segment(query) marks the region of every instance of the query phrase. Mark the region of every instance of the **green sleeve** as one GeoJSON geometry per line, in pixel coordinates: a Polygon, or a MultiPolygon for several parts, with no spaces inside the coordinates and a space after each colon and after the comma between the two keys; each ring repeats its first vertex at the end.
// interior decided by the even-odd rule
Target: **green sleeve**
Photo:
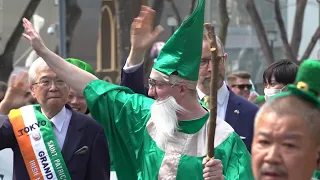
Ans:
{"type": "Polygon", "coordinates": [[[315,172],[314,170],[313,178],[318,179],[320,179],[320,170],[316,170],[315,172]]]}
{"type": "Polygon", "coordinates": [[[222,161],[223,167],[223,174],[225,178],[225,180],[240,180],[244,179],[249,180],[254,180],[252,172],[251,163],[251,159],[250,154],[247,149],[245,145],[238,135],[234,132],[221,144],[215,149],[215,158],[219,159],[222,161]]]}
{"type": "Polygon", "coordinates": [[[119,86],[100,80],[94,80],[87,85],[84,91],[84,95],[86,99],[89,109],[93,118],[103,126],[109,143],[110,155],[119,180],[124,179],[128,180],[133,179],[137,179],[137,174],[140,170],[141,159],[143,139],[146,124],[150,117],[150,108],[154,101],[154,100],[139,94],[135,94],[131,89],[125,87],[119,86]]]}

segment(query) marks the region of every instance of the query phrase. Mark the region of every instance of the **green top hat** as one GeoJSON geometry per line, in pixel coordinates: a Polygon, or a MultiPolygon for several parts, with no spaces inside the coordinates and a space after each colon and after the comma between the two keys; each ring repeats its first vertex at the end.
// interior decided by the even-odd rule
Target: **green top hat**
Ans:
{"type": "Polygon", "coordinates": [[[275,98],[283,96],[291,95],[295,95],[305,99],[310,102],[311,102],[315,104],[320,108],[320,101],[318,96],[320,95],[320,82],[318,79],[318,75],[320,75],[320,61],[315,60],[311,59],[308,59],[303,62],[300,66],[295,80],[296,84],[292,84],[288,85],[287,90],[287,92],[280,93],[280,94],[275,97],[275,98]]]}
{"type": "Polygon", "coordinates": [[[94,75],[95,75],[93,67],[87,63],[78,59],[72,58],[68,58],[65,60],[72,64],[94,75]]]}
{"type": "Polygon", "coordinates": [[[167,82],[171,84],[175,84],[183,82],[186,84],[189,89],[196,89],[196,83],[197,83],[201,57],[202,51],[203,28],[204,22],[204,14],[205,0],[198,0],[197,6],[193,13],[187,18],[169,39],[161,50],[154,65],[150,75],[150,78],[155,80],[167,82]]]}

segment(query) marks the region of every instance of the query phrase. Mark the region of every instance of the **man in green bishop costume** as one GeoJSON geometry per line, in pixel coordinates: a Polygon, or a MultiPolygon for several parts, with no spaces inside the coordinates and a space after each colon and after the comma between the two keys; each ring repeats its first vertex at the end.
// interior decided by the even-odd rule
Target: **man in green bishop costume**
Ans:
{"type": "MultiPolygon", "coordinates": [[[[135,94],[132,90],[100,80],[93,75],[69,63],[48,49],[44,44],[39,35],[33,28],[29,20],[23,19],[26,32],[23,36],[29,40],[32,46],[39,56],[43,58],[54,72],[77,92],[84,94],[91,113],[94,119],[104,126],[106,135],[109,141],[110,150],[115,169],[119,180],[141,179],[143,180],[172,179],[195,180],[199,179],[230,180],[253,180],[250,155],[241,139],[225,121],[217,119],[216,135],[214,139],[215,143],[215,157],[209,161],[205,158],[207,154],[208,126],[209,112],[201,106],[197,99],[196,89],[202,45],[205,0],[198,0],[197,6],[193,13],[182,24],[164,46],[152,70],[150,77],[150,92],[156,100],[151,99],[139,94],[135,94]]],[[[136,17],[133,23],[141,23],[148,13],[142,11],[137,19],[136,17]]]]}

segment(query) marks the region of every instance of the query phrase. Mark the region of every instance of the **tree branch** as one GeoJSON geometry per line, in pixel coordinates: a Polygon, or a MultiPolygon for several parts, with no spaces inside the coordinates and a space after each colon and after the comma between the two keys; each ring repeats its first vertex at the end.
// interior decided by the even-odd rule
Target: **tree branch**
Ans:
{"type": "Polygon", "coordinates": [[[70,50],[73,34],[73,33],[78,22],[79,21],[82,14],[81,8],[79,6],[77,2],[77,0],[66,0],[66,31],[67,39],[66,43],[67,49],[67,56],[70,52],[70,50]]]}
{"type": "Polygon", "coordinates": [[[302,31],[304,18],[304,14],[306,6],[307,0],[297,0],[296,3],[296,9],[294,23],[292,36],[291,41],[291,47],[294,57],[298,57],[298,53],[300,45],[302,35],[302,31]]]}
{"type": "Polygon", "coordinates": [[[156,12],[155,21],[154,26],[158,26],[156,25],[160,24],[161,18],[163,12],[164,6],[164,1],[162,0],[154,0],[153,4],[152,5],[152,10],[153,8],[156,12]]]}
{"type": "Polygon", "coordinates": [[[189,12],[189,17],[191,15],[194,9],[196,0],[191,0],[191,2],[189,12]]]}
{"type": "Polygon", "coordinates": [[[320,27],[318,27],[312,37],[302,57],[299,62],[300,63],[302,62],[309,57],[311,53],[314,48],[315,44],[316,44],[320,37],[320,27]]]}
{"type": "Polygon", "coordinates": [[[293,53],[288,41],[287,33],[282,17],[280,7],[280,0],[275,0],[274,8],[276,17],[276,20],[279,27],[281,39],[284,47],[285,53],[288,59],[293,62],[296,63],[297,63],[297,60],[293,53]]]}
{"type": "Polygon", "coordinates": [[[129,9],[126,7],[135,7],[137,6],[133,6],[133,2],[130,0],[117,0],[119,1],[115,1],[116,12],[117,20],[117,36],[119,40],[118,42],[119,48],[120,57],[118,58],[124,61],[120,64],[124,64],[126,57],[128,57],[130,50],[130,45],[131,47],[130,40],[130,27],[132,22],[134,18],[134,10],[139,11],[133,8],[129,9]]]}
{"type": "MultiPolygon", "coordinates": [[[[147,52],[145,56],[144,67],[144,85],[148,85],[148,83],[149,75],[153,66],[153,59],[150,58],[150,54],[151,46],[148,50],[148,54],[147,52]]],[[[156,12],[154,27],[155,27],[160,24],[161,18],[163,12],[164,6],[164,0],[154,0],[152,6],[152,10],[153,8],[156,12]]]]}
{"type": "Polygon", "coordinates": [[[229,18],[227,8],[227,1],[225,0],[219,0],[218,3],[218,9],[220,20],[221,25],[219,31],[219,37],[224,46],[226,45],[227,31],[228,33],[229,18]]]}
{"type": "Polygon", "coordinates": [[[166,1],[170,2],[172,9],[177,19],[178,24],[179,26],[182,22],[180,14],[178,9],[174,1],[175,0],[168,0],[166,1]]]}
{"type": "MultiPolygon", "coordinates": [[[[7,42],[3,53],[2,55],[8,57],[12,57],[13,59],[14,53],[21,38],[23,31],[24,33],[24,28],[22,24],[22,18],[24,17],[29,20],[30,20],[41,1],[42,0],[30,0],[22,15],[17,24],[13,32],[7,42]]],[[[12,59],[8,58],[4,58],[0,60],[10,61],[12,64],[12,59]]]]}
{"type": "Polygon", "coordinates": [[[273,63],[274,61],[272,54],[273,54],[271,49],[269,45],[265,30],[260,17],[258,13],[255,5],[253,0],[246,0],[246,8],[250,17],[252,21],[252,23],[255,28],[257,35],[257,37],[261,45],[262,50],[264,55],[266,59],[266,65],[269,65],[273,63]]]}

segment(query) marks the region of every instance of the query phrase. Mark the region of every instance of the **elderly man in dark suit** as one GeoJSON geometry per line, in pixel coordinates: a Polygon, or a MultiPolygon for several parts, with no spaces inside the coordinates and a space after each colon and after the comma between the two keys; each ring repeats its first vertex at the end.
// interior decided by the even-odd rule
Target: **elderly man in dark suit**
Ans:
{"type": "Polygon", "coordinates": [[[31,66],[29,72],[29,82],[32,95],[36,98],[40,105],[26,106],[21,107],[27,83],[22,80],[27,75],[22,73],[13,79],[6,96],[4,100],[0,105],[0,113],[10,115],[0,115],[0,150],[6,148],[11,148],[14,153],[14,174],[15,178],[20,180],[29,179],[35,179],[40,176],[44,179],[52,179],[52,177],[57,177],[57,179],[74,179],[78,180],[85,179],[109,179],[110,175],[110,161],[107,141],[102,127],[87,115],[76,112],[66,105],[69,91],[69,87],[62,81],[56,75],[40,57],[31,66]],[[25,115],[32,112],[25,112],[29,108],[34,109],[36,119],[40,118],[44,118],[51,123],[44,124],[40,121],[34,125],[26,125],[27,120],[30,116],[25,115]],[[17,131],[16,127],[19,122],[15,121],[18,112],[22,112],[20,122],[24,121],[25,128],[21,131],[17,131]],[[31,147],[34,151],[28,151],[30,147],[25,146],[26,141],[21,142],[20,137],[27,133],[27,140],[31,142],[31,147]],[[42,140],[46,146],[46,150],[35,153],[42,140]],[[47,136],[43,132],[51,132],[53,139],[48,142],[46,140],[47,136]],[[37,160],[33,163],[28,160],[28,156],[33,153],[37,160]],[[45,131],[42,129],[51,127],[52,131],[45,131]],[[60,156],[60,159],[55,159],[55,155],[60,156]],[[10,110],[14,108],[20,108],[17,110],[10,110]],[[56,151],[53,150],[55,144],[56,151]]]}
{"type": "MultiPolygon", "coordinates": [[[[218,83],[219,87],[218,91],[217,116],[229,123],[233,127],[235,131],[242,139],[246,145],[250,153],[251,150],[251,145],[253,137],[254,121],[255,115],[258,110],[258,106],[239,96],[233,93],[224,81],[225,77],[225,63],[227,59],[227,53],[225,53],[223,45],[217,36],[218,53],[218,57],[221,58],[219,69],[219,81],[218,83]]],[[[159,26],[152,33],[152,24],[143,24],[139,32],[131,30],[131,45],[132,43],[131,51],[122,71],[121,78],[121,85],[126,86],[138,93],[147,95],[147,90],[144,85],[143,80],[144,73],[142,64],[145,54],[151,45],[159,36],[162,30],[159,26]]],[[[209,94],[210,96],[210,85],[212,65],[211,64],[211,56],[207,40],[204,38],[203,42],[201,62],[200,64],[199,77],[197,86],[198,98],[206,104],[210,102],[205,102],[209,94]]]]}

